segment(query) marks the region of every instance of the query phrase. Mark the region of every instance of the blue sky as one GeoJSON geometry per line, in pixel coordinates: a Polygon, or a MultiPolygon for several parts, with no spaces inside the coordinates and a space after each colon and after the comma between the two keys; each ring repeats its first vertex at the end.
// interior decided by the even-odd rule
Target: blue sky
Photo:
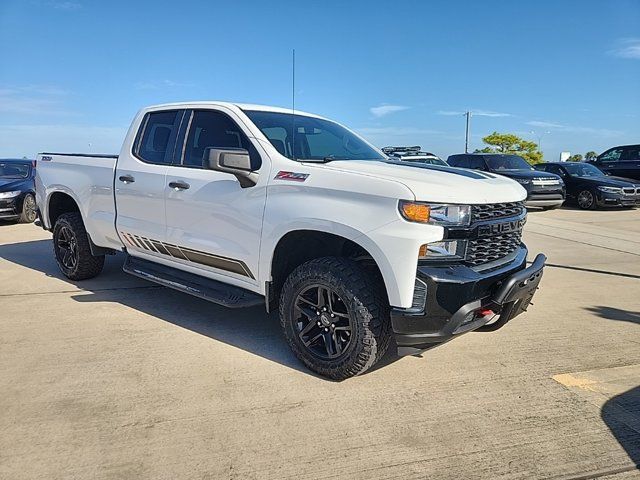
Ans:
{"type": "Polygon", "coordinates": [[[188,100],[222,100],[291,106],[291,49],[296,48],[297,66],[296,107],[333,118],[353,128],[379,146],[391,144],[418,144],[444,157],[464,149],[464,109],[473,110],[471,147],[482,147],[481,137],[493,131],[517,133],[535,142],[540,134],[546,158],[554,161],[562,150],[574,152],[601,151],[612,145],[640,142],[640,1],[490,1],[390,2],[382,1],[260,2],[183,0],[179,2],[51,0],[1,0],[0,11],[0,156],[31,156],[45,150],[116,152],[136,110],[148,104],[188,100]]]}

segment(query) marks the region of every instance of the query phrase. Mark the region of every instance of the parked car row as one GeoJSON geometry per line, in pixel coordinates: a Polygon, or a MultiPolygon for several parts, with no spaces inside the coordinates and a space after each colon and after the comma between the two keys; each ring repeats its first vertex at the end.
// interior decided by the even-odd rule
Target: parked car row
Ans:
{"type": "Polygon", "coordinates": [[[545,210],[557,208],[566,202],[582,209],[593,209],[601,207],[631,207],[640,206],[640,144],[614,147],[604,152],[593,161],[581,163],[567,162],[548,162],[532,166],[521,156],[510,154],[470,153],[450,155],[446,162],[432,153],[422,151],[421,146],[397,147],[385,147],[382,151],[392,159],[400,163],[407,162],[425,165],[449,166],[506,176],[520,183],[527,191],[526,207],[540,207],[545,210]]]}

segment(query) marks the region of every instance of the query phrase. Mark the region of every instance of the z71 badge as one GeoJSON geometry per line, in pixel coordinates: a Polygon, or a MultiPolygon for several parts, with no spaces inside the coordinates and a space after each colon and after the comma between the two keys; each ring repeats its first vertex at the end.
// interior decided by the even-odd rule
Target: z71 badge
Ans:
{"type": "Polygon", "coordinates": [[[273,179],[280,180],[284,180],[300,182],[304,182],[307,178],[309,174],[294,172],[283,171],[279,171],[273,179]]]}

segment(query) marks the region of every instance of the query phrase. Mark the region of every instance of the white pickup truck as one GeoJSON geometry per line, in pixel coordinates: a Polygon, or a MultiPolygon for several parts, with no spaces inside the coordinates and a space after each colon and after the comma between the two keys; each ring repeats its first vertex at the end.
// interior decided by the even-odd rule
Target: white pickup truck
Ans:
{"type": "Polygon", "coordinates": [[[119,155],[39,153],[36,184],[38,210],[44,228],[53,232],[54,255],[62,273],[75,282],[100,274],[106,254],[125,251],[125,272],[232,308],[265,304],[267,311],[278,308],[284,335],[297,357],[316,373],[338,380],[362,373],[381,359],[393,337],[400,355],[413,354],[472,330],[494,331],[527,308],[541,278],[545,260],[541,253],[526,267],[527,250],[520,240],[526,217],[524,189],[515,181],[496,175],[441,166],[414,165],[392,159],[343,126],[319,116],[272,107],[216,102],[162,104],[141,110],[133,121],[119,155]]]}

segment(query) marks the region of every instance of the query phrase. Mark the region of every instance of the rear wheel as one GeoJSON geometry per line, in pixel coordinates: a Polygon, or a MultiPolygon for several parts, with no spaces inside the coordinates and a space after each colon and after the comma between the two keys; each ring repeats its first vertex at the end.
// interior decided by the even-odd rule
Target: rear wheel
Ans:
{"type": "Polygon", "coordinates": [[[280,318],[286,339],[297,357],[311,370],[335,380],[342,380],[363,373],[377,362],[387,350],[391,336],[388,303],[382,289],[362,269],[356,262],[345,258],[325,257],[310,261],[298,267],[288,278],[283,287],[280,302],[280,318]]]}
{"type": "Polygon", "coordinates": [[[27,194],[23,200],[22,211],[18,221],[21,223],[32,223],[36,220],[37,214],[35,198],[32,194],[27,194]]]}
{"type": "Polygon", "coordinates": [[[53,239],[54,255],[59,268],[66,277],[72,280],[83,280],[95,277],[102,271],[105,260],[104,256],[95,256],[91,254],[88,236],[81,217],[79,213],[74,212],[61,215],[56,221],[53,231],[53,239]]]}
{"type": "Polygon", "coordinates": [[[579,208],[586,210],[591,210],[597,207],[595,195],[589,190],[583,190],[578,194],[577,201],[579,208]]]}

